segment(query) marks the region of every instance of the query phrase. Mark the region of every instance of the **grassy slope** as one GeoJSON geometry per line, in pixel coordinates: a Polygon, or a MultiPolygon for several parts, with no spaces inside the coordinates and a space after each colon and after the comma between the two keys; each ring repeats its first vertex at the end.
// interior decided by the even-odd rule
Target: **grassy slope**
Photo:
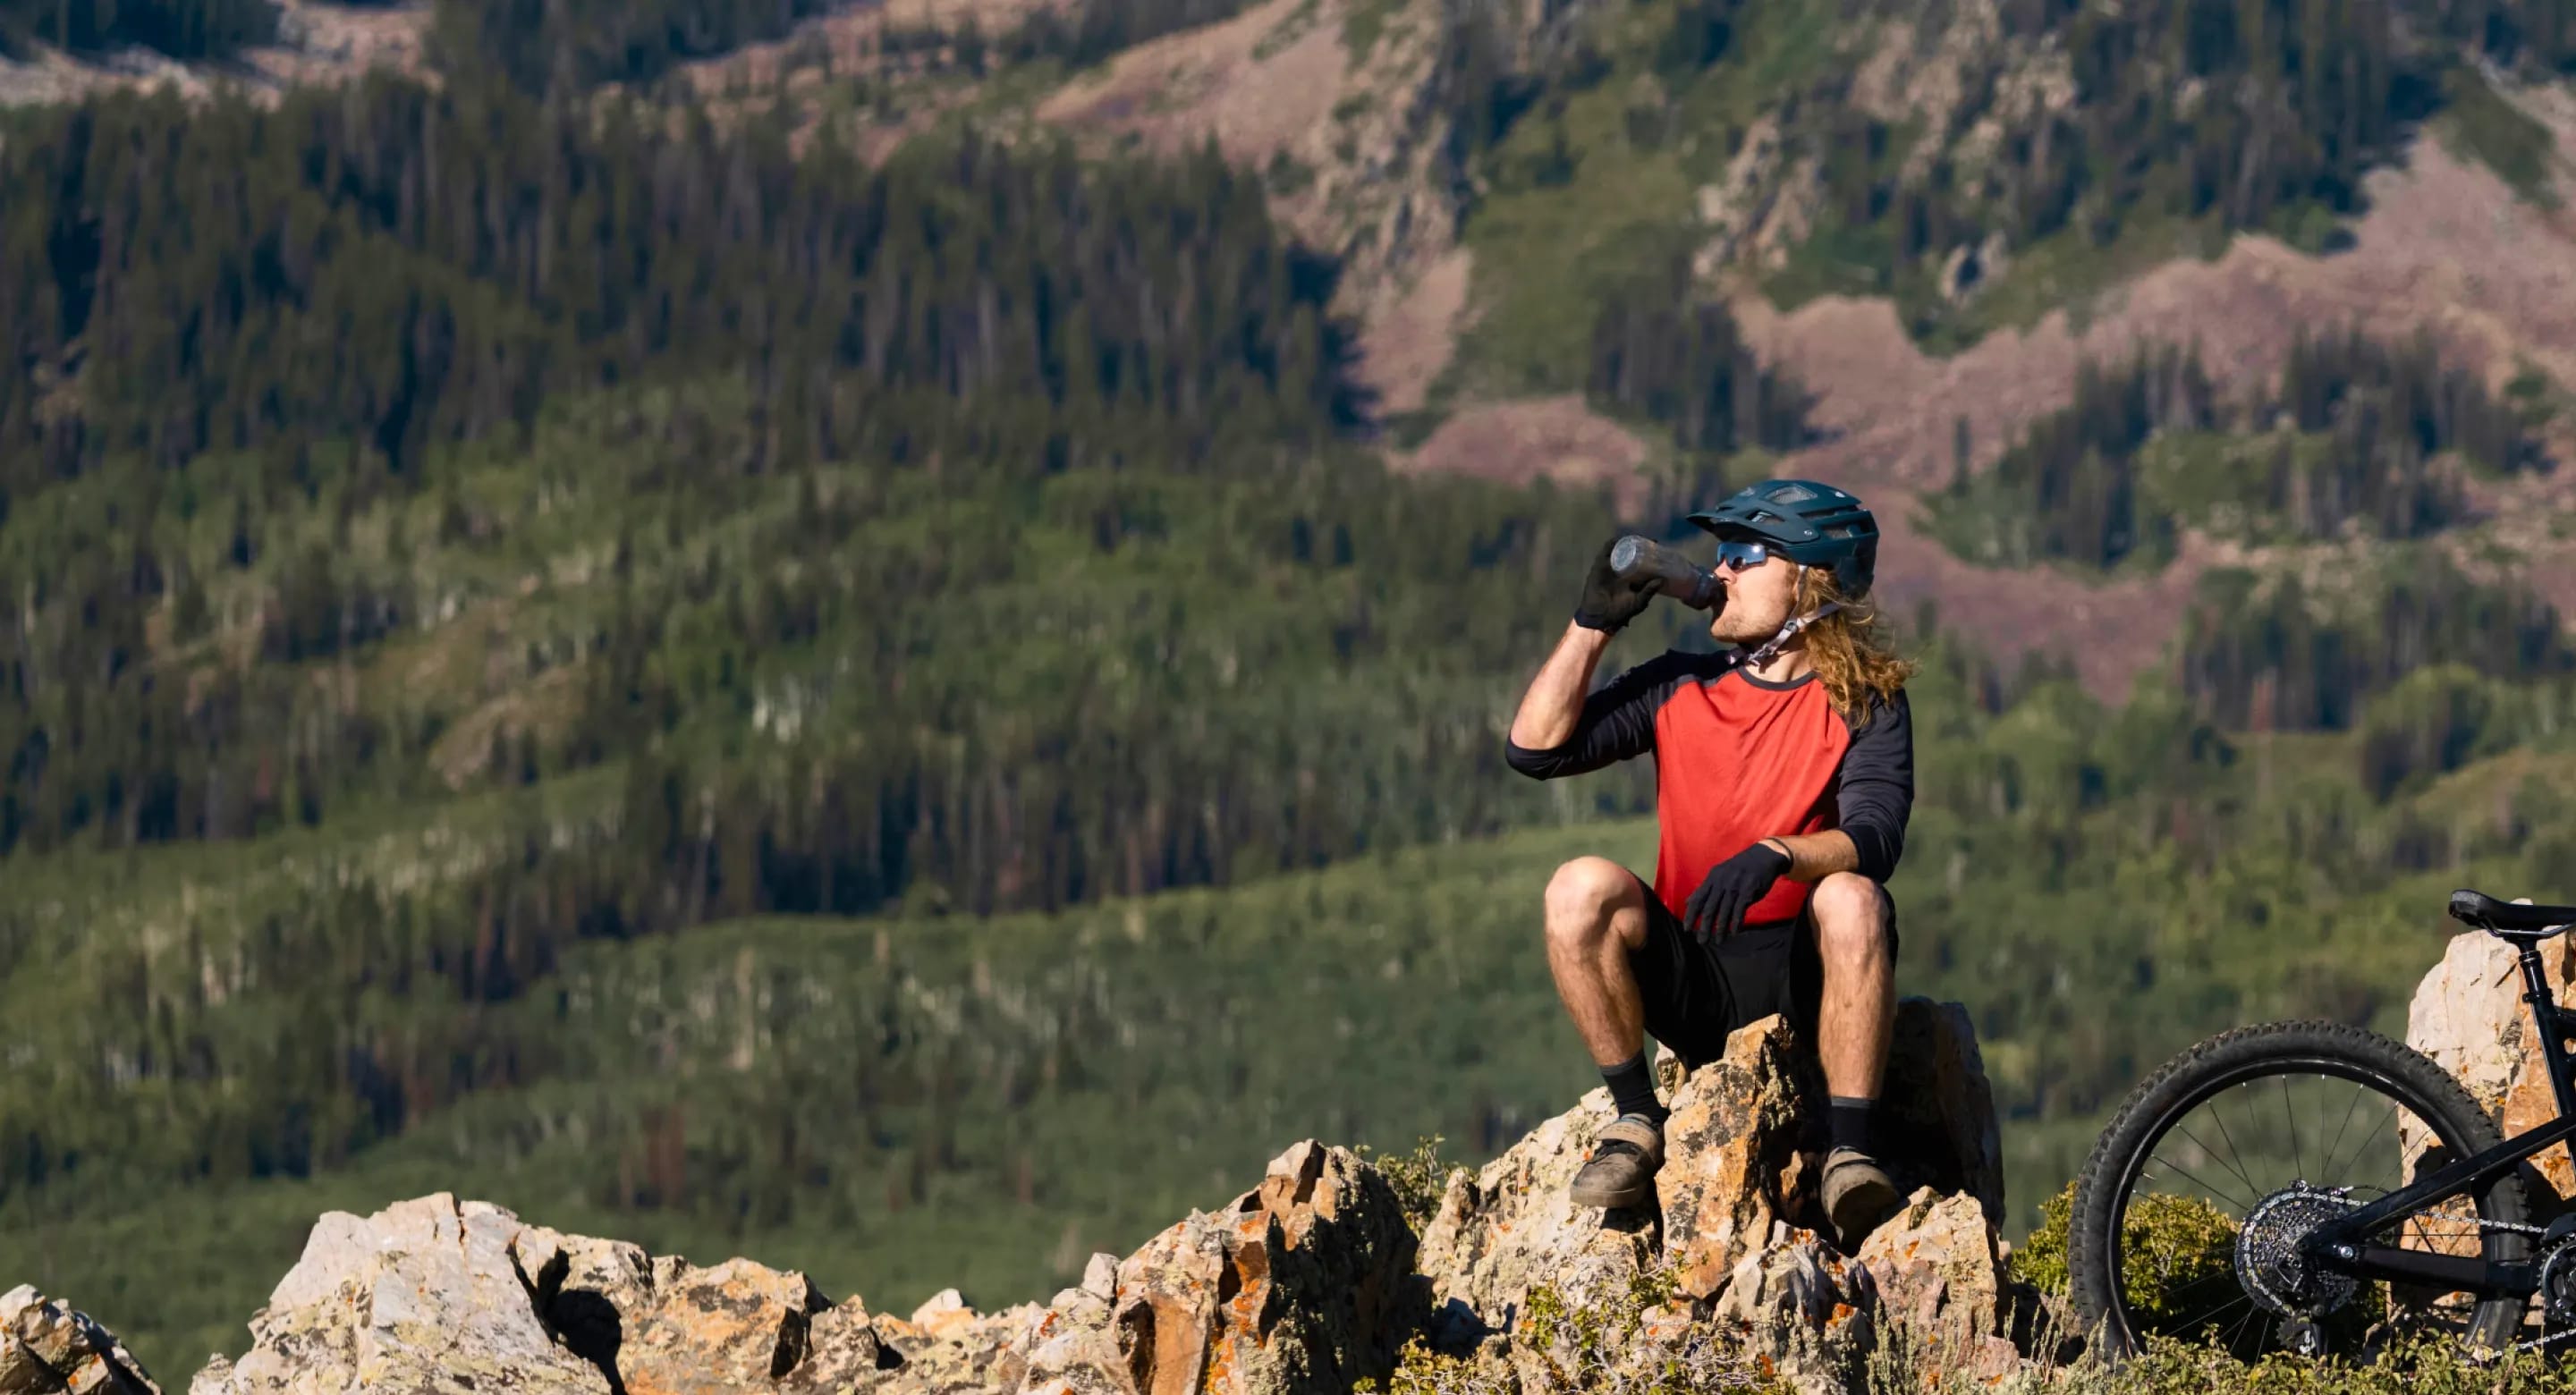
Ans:
{"type": "Polygon", "coordinates": [[[1612,65],[1610,73],[1586,89],[1566,93],[1561,117],[1542,106],[1523,115],[1487,161],[1492,180],[1464,229],[1463,241],[1476,256],[1473,326],[1434,401],[1579,390],[1584,382],[1592,317],[1608,288],[1659,272],[1666,259],[1695,245],[1695,190],[1718,179],[1728,158],[1720,133],[1749,125],[1831,56],[1829,29],[1802,4],[1768,3],[1751,6],[1725,57],[1696,80],[1674,86],[1673,139],[1648,149],[1629,139],[1626,112],[1674,15],[1672,0],[1645,0],[1601,10],[1590,32],[1612,65]],[[1575,160],[1568,180],[1541,184],[1531,172],[1550,149],[1560,124],[1575,160]]]}

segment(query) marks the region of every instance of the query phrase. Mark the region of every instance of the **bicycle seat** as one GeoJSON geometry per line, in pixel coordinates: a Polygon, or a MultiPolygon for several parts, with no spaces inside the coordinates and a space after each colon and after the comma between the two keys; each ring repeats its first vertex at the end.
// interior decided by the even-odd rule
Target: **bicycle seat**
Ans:
{"type": "Polygon", "coordinates": [[[2471,889],[2454,890],[2449,900],[2448,913],[2458,921],[2501,937],[2537,941],[2547,939],[2576,927],[2576,907],[2520,904],[2499,900],[2471,889]]]}

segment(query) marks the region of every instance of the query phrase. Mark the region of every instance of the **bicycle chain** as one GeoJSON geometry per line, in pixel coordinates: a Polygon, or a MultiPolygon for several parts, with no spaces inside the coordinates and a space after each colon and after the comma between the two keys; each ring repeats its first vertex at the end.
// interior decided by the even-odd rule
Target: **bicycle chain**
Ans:
{"type": "MultiPolygon", "coordinates": [[[[2522,1223],[2498,1222],[2481,1219],[2476,1223],[2482,1231],[2495,1231],[2540,1236],[2547,1235],[2547,1227],[2522,1223]]],[[[2531,1351],[2576,1339],[2576,1327],[2543,1337],[2515,1343],[2508,1349],[2517,1352],[2531,1351]]],[[[2544,1293],[2540,1296],[2545,1312],[2547,1299],[2544,1293]]]]}
{"type": "MultiPolygon", "coordinates": [[[[2514,1343],[2508,1350],[2518,1352],[2532,1351],[2576,1339],[2576,1327],[2542,1337],[2514,1343]]],[[[2495,1222],[2481,1219],[2478,1224],[2481,1229],[2539,1236],[2547,1235],[2547,1228],[2523,1223],[2495,1222]]],[[[2545,1314],[2549,1302],[2545,1293],[2539,1296],[2545,1314]]]]}

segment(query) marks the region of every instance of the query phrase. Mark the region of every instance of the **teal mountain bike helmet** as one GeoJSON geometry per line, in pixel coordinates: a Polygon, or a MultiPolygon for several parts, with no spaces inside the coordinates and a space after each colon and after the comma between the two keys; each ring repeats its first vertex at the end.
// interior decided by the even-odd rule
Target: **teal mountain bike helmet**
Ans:
{"type": "Polygon", "coordinates": [[[1722,539],[1743,539],[1763,542],[1770,550],[1802,564],[1828,569],[1845,599],[1857,599],[1865,595],[1874,577],[1879,531],[1872,514],[1851,493],[1812,480],[1774,479],[1751,485],[1712,508],[1688,514],[1688,520],[1722,539]]]}

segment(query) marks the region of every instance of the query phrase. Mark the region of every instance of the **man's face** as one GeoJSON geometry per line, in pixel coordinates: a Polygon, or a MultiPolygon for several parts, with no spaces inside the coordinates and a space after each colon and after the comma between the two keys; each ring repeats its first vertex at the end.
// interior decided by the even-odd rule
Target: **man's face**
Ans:
{"type": "Polygon", "coordinates": [[[1725,644],[1758,644],[1771,638],[1793,615],[1800,566],[1775,552],[1758,565],[1739,572],[1729,571],[1722,565],[1717,569],[1726,586],[1725,602],[1711,619],[1710,632],[1714,639],[1725,644]]]}

